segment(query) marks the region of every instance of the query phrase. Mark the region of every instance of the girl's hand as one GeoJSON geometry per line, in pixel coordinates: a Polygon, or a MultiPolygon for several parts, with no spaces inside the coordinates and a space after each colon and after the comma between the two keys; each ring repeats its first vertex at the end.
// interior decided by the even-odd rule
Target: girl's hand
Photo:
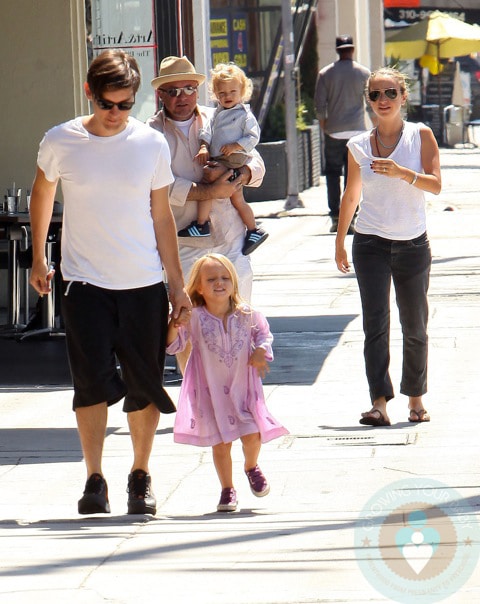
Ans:
{"type": "Polygon", "coordinates": [[[190,310],[186,308],[182,308],[178,317],[177,318],[171,317],[172,324],[176,328],[187,325],[190,321],[191,315],[191,310],[190,310]]]}
{"type": "Polygon", "coordinates": [[[248,364],[253,367],[257,369],[259,376],[263,379],[270,370],[269,365],[265,358],[266,351],[262,348],[256,348],[252,353],[249,359],[248,364]]]}
{"type": "Polygon", "coordinates": [[[169,300],[172,308],[171,316],[174,321],[178,321],[183,311],[191,311],[192,307],[192,304],[188,295],[183,287],[180,287],[177,289],[171,285],[168,291],[169,300]]]}
{"type": "Polygon", "coordinates": [[[172,312],[169,319],[167,333],[166,341],[166,345],[168,346],[173,343],[178,336],[178,329],[179,327],[188,325],[191,315],[191,310],[185,307],[180,310],[180,312],[176,318],[172,312]]]}

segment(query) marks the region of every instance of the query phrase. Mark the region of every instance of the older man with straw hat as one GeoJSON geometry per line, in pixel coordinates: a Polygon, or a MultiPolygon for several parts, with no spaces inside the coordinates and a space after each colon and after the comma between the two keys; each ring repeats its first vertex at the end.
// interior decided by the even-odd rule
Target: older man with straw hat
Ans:
{"type": "Polygon", "coordinates": [[[265,172],[264,164],[257,152],[240,170],[240,174],[232,180],[234,170],[228,170],[212,161],[205,169],[193,160],[200,147],[199,131],[213,113],[213,108],[198,105],[198,88],[206,79],[205,74],[197,73],[193,64],[185,57],[170,56],[162,60],[158,76],[151,81],[152,85],[157,91],[162,107],[147,123],[164,134],[170,147],[174,180],[170,188],[170,202],[178,230],[187,227],[197,216],[197,202],[214,200],[210,217],[212,234],[208,237],[179,239],[180,257],[185,275],[189,273],[194,260],[208,252],[220,253],[228,257],[234,264],[239,275],[241,295],[250,300],[253,275],[249,257],[242,254],[245,229],[243,222],[230,201],[231,194],[243,185],[260,186],[265,172]],[[209,185],[202,181],[206,171],[208,176],[209,185]]]}

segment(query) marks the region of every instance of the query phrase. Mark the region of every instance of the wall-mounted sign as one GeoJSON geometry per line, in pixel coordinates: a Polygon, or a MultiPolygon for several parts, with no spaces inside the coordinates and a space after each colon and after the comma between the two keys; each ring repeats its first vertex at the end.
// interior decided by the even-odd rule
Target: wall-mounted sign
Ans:
{"type": "Polygon", "coordinates": [[[142,78],[142,83],[136,97],[136,102],[131,114],[144,121],[156,111],[155,98],[155,93],[150,84],[151,79],[155,77],[156,59],[156,46],[154,20],[154,0],[91,0],[92,14],[92,42],[93,55],[96,56],[106,49],[121,49],[135,57],[140,67],[142,78]]]}
{"type": "Polygon", "coordinates": [[[384,8],[414,8],[420,6],[420,0],[384,0],[384,8]]]}
{"type": "Polygon", "coordinates": [[[233,62],[243,69],[247,68],[247,18],[246,14],[240,13],[235,13],[233,17],[229,15],[224,16],[216,13],[215,18],[210,19],[210,39],[212,59],[212,66],[222,63],[233,62]]]}
{"type": "Polygon", "coordinates": [[[237,17],[233,19],[232,27],[233,39],[233,61],[240,67],[244,69],[247,67],[247,20],[245,15],[237,15],[237,17]]]}

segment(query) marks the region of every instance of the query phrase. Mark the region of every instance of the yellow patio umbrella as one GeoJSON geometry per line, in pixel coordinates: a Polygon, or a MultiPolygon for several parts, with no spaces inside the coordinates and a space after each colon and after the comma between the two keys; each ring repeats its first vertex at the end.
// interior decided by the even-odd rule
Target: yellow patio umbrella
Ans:
{"type": "Polygon", "coordinates": [[[386,34],[385,51],[385,56],[403,60],[420,58],[424,55],[429,55],[440,59],[466,55],[476,52],[480,52],[480,26],[468,24],[439,11],[434,11],[425,19],[410,26],[405,27],[391,35],[386,34]]]}
{"type": "MultiPolygon", "coordinates": [[[[386,31],[385,55],[399,60],[414,59],[421,59],[421,64],[428,67],[431,73],[438,76],[439,116],[440,124],[442,124],[441,71],[440,59],[446,59],[470,54],[476,52],[480,52],[480,27],[476,25],[471,25],[439,11],[434,11],[425,19],[412,25],[395,32],[390,35],[386,31]]],[[[443,131],[440,136],[443,140],[443,131]]]]}

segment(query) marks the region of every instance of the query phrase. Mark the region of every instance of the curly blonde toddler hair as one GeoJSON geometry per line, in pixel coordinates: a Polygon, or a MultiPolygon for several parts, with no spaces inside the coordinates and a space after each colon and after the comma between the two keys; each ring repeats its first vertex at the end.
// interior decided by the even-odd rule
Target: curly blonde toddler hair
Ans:
{"type": "Polygon", "coordinates": [[[221,82],[236,80],[240,85],[242,102],[248,102],[252,96],[253,90],[253,83],[246,75],[242,69],[233,63],[223,64],[225,63],[218,63],[210,73],[211,78],[209,84],[209,89],[213,99],[217,100],[216,91],[218,87],[218,83],[221,82]]]}

